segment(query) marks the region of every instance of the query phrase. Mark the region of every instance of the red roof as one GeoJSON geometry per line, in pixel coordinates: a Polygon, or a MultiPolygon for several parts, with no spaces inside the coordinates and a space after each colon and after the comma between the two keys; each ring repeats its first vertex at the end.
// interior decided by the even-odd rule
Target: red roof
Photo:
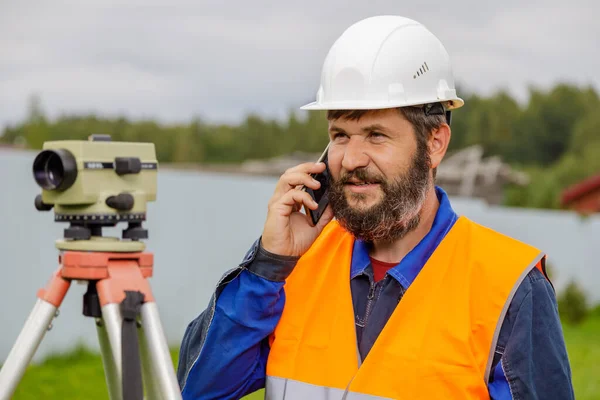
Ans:
{"type": "Polygon", "coordinates": [[[565,205],[575,200],[592,191],[600,189],[600,175],[596,175],[569,187],[562,192],[562,204],[565,205]]]}

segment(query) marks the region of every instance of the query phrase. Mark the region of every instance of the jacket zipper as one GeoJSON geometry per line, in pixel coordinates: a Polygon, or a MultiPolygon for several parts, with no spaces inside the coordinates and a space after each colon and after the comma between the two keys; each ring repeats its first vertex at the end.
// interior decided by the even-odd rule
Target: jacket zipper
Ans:
{"type": "Polygon", "coordinates": [[[374,302],[375,292],[377,285],[371,279],[370,281],[370,286],[368,295],[367,300],[368,298],[364,320],[365,325],[366,327],[374,302]]]}

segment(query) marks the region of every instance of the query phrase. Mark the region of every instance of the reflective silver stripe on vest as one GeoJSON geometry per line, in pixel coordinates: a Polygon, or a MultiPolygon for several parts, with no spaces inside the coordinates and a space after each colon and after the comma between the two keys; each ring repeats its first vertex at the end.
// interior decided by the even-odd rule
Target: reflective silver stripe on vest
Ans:
{"type": "Polygon", "coordinates": [[[345,391],[345,390],[314,385],[294,380],[268,376],[266,382],[265,399],[268,400],[325,400],[391,400],[386,398],[365,394],[345,391]]]}
{"type": "Polygon", "coordinates": [[[505,303],[500,315],[492,340],[485,372],[484,376],[484,380],[487,385],[493,361],[494,355],[503,321],[509,308],[515,294],[518,288],[529,273],[532,270],[536,267],[536,265],[545,255],[544,253],[540,253],[526,269],[522,273],[513,287],[505,303]]]}

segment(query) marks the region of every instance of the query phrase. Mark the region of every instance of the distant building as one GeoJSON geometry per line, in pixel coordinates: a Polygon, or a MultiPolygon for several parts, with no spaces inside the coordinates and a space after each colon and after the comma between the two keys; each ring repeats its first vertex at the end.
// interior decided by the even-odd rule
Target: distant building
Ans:
{"type": "Polygon", "coordinates": [[[19,149],[23,147],[19,146],[10,143],[6,143],[0,142],[0,149],[19,149]]]}
{"type": "Polygon", "coordinates": [[[563,206],[574,210],[580,213],[585,214],[597,213],[600,212],[600,174],[591,177],[569,187],[562,192],[561,198],[561,202],[563,206]]]}
{"type": "Polygon", "coordinates": [[[529,177],[524,173],[513,169],[510,165],[505,163],[497,156],[483,157],[483,146],[475,145],[446,155],[438,168],[436,180],[436,184],[443,188],[451,196],[482,199],[489,204],[503,204],[505,189],[508,185],[526,186],[529,182],[529,177]]]}
{"type": "MultiPolygon", "coordinates": [[[[13,150],[11,149],[20,150],[26,150],[27,148],[26,144],[23,138],[19,137],[12,143],[4,142],[0,141],[0,149],[4,149],[13,150]]],[[[2,132],[0,132],[0,140],[2,137],[2,132]]]]}

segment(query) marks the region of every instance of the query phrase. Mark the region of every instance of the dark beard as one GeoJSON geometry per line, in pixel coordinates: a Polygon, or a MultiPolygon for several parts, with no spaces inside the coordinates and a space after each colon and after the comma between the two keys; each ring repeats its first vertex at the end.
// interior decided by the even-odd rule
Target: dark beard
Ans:
{"type": "MultiPolygon", "coordinates": [[[[403,238],[406,234],[414,230],[419,225],[420,219],[419,213],[423,204],[430,181],[430,158],[425,143],[419,143],[416,153],[408,172],[389,182],[380,174],[370,173],[366,168],[359,168],[342,175],[337,181],[332,178],[329,196],[330,203],[335,217],[344,228],[356,238],[368,242],[380,241],[389,242],[403,238]],[[343,186],[353,178],[363,181],[379,183],[383,191],[383,198],[376,204],[367,209],[360,210],[349,206],[343,186]]],[[[363,194],[350,193],[349,195],[359,202],[366,200],[367,196],[363,194]]]]}

